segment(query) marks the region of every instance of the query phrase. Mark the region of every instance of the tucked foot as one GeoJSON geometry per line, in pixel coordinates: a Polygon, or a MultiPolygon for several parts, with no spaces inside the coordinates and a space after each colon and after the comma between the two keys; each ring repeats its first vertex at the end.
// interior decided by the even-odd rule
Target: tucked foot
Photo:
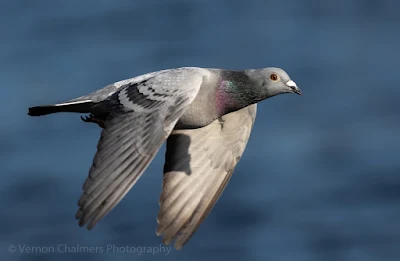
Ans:
{"type": "Polygon", "coordinates": [[[225,119],[224,121],[224,118],[223,120],[221,116],[219,119],[218,117],[218,122],[219,122],[221,126],[221,130],[224,126],[225,119]]]}
{"type": "Polygon", "coordinates": [[[104,123],[104,121],[98,118],[97,118],[92,114],[88,115],[90,116],[86,116],[82,117],[81,115],[81,119],[85,122],[90,122],[98,124],[101,128],[105,128],[104,123]]]}

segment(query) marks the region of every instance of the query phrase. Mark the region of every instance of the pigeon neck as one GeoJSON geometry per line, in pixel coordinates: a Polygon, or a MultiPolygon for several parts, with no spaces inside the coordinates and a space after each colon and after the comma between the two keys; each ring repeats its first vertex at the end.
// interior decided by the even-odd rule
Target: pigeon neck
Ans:
{"type": "Polygon", "coordinates": [[[216,95],[216,102],[219,116],[241,109],[257,102],[257,93],[255,92],[256,88],[253,88],[253,84],[249,81],[238,81],[224,80],[220,82],[216,95]]]}

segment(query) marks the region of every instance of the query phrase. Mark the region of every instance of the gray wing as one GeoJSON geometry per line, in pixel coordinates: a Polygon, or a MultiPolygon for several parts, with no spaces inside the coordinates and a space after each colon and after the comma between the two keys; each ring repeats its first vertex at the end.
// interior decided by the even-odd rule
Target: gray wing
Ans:
{"type": "Polygon", "coordinates": [[[83,193],[78,203],[79,207],[76,218],[80,220],[79,224],[82,226],[89,222],[88,229],[92,229],[125,195],[140,177],[172,130],[177,121],[187,107],[193,100],[197,94],[202,83],[204,75],[203,71],[183,69],[177,69],[159,74],[149,79],[131,84],[127,83],[102,103],[111,112],[105,121],[105,127],[101,134],[97,149],[89,175],[83,187],[83,193]]]}
{"type": "Polygon", "coordinates": [[[158,223],[157,234],[164,236],[163,243],[169,244],[176,239],[175,248],[180,249],[191,237],[201,223],[209,213],[229,181],[234,169],[245,149],[256,115],[256,104],[245,108],[222,117],[222,121],[218,120],[203,128],[187,130],[173,130],[167,141],[166,162],[164,168],[164,177],[162,191],[160,199],[160,210],[157,219],[158,223]]]}
{"type": "Polygon", "coordinates": [[[162,74],[166,72],[172,70],[163,70],[161,71],[153,72],[142,75],[116,82],[96,91],[80,97],[73,99],[67,102],[84,101],[88,101],[95,102],[95,103],[103,101],[116,92],[125,86],[136,84],[140,84],[140,83],[150,79],[151,78],[155,77],[159,74],[162,74]]]}

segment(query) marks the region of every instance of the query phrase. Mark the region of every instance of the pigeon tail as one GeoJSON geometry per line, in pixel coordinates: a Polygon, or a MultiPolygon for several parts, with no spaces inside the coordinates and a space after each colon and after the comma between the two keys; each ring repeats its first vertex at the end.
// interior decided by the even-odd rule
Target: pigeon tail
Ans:
{"type": "Polygon", "coordinates": [[[81,101],[74,101],[57,104],[45,105],[37,106],[29,108],[29,110],[28,115],[33,116],[39,116],[46,115],[54,113],[63,112],[89,113],[94,104],[91,100],[85,100],[81,101]]]}

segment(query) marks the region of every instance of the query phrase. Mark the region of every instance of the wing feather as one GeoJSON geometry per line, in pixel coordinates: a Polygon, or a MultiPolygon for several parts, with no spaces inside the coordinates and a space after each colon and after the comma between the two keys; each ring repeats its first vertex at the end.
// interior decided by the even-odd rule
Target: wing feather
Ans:
{"type": "Polygon", "coordinates": [[[236,165],[244,151],[254,122],[256,111],[256,104],[224,116],[220,119],[203,128],[187,130],[174,130],[169,137],[167,143],[166,161],[164,169],[164,176],[162,192],[160,198],[160,211],[157,219],[158,223],[157,234],[163,236],[163,242],[168,244],[175,240],[175,248],[180,249],[191,237],[215,204],[230,179],[236,165]]]}
{"type": "Polygon", "coordinates": [[[137,181],[155,156],[162,144],[169,135],[180,116],[184,113],[185,109],[195,99],[204,78],[208,76],[208,71],[183,68],[177,70],[165,71],[149,76],[144,77],[143,81],[139,81],[137,76],[132,82],[124,81],[117,83],[118,90],[103,102],[110,112],[105,121],[105,127],[102,131],[93,163],[83,187],[83,192],[78,203],[79,209],[76,216],[81,226],[88,223],[88,229],[92,229],[103,217],[113,209],[137,181]]]}

